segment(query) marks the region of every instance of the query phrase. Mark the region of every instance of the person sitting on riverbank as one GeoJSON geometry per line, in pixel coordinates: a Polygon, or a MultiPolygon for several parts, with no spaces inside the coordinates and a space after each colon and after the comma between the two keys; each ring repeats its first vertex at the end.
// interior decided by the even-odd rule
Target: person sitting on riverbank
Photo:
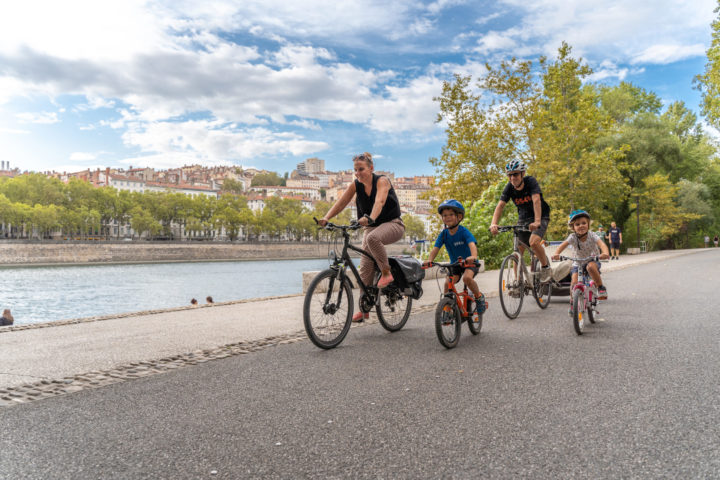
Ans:
{"type": "MultiPolygon", "coordinates": [[[[393,280],[385,246],[396,242],[404,236],[405,228],[401,215],[399,201],[391,182],[386,176],[373,173],[374,167],[371,153],[365,152],[353,158],[354,169],[356,180],[350,184],[343,194],[335,203],[324,217],[317,222],[324,227],[328,221],[343,210],[355,196],[359,224],[364,227],[362,249],[368,251],[375,259],[381,270],[381,277],[376,285],[380,288],[386,287],[393,280]]],[[[359,268],[360,277],[366,285],[372,285],[375,272],[373,261],[365,256],[361,256],[359,268]]],[[[361,322],[370,316],[359,311],[352,318],[352,322],[361,322]]]]}
{"type": "Polygon", "coordinates": [[[8,326],[13,325],[14,321],[14,318],[11,313],[10,309],[4,309],[2,316],[0,318],[0,326],[8,326]]]}
{"type": "Polygon", "coordinates": [[[209,305],[210,304],[214,303],[214,301],[212,297],[213,296],[208,296],[206,297],[206,301],[209,305]]]}
{"type": "Polygon", "coordinates": [[[198,303],[197,299],[193,298],[192,298],[190,303],[191,303],[192,306],[197,306],[198,304],[198,303]]]}

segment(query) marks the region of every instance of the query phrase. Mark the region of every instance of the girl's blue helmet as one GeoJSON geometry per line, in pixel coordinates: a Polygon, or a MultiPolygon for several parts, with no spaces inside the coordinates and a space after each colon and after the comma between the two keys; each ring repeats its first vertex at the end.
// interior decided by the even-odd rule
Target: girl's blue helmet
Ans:
{"type": "Polygon", "coordinates": [[[584,210],[574,210],[570,213],[569,217],[568,224],[572,224],[572,222],[578,218],[582,217],[586,217],[589,221],[591,218],[590,214],[584,210]]]}
{"type": "Polygon", "coordinates": [[[464,214],[465,210],[462,204],[458,201],[454,199],[450,199],[445,201],[439,205],[438,209],[438,213],[441,214],[443,209],[451,209],[457,213],[464,214]]]}
{"type": "Polygon", "coordinates": [[[507,163],[505,167],[506,174],[511,172],[520,171],[525,172],[527,168],[525,164],[525,163],[520,160],[516,159],[514,159],[507,163]]]}

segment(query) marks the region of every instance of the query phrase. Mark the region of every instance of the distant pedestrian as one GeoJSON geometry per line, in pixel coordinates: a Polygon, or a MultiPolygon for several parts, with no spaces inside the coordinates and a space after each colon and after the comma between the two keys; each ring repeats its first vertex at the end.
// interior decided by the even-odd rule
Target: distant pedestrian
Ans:
{"type": "Polygon", "coordinates": [[[214,303],[214,301],[212,297],[213,296],[208,296],[206,297],[206,301],[209,305],[210,304],[214,303]]]}
{"type": "Polygon", "coordinates": [[[710,238],[707,234],[706,236],[705,234],[704,241],[705,248],[708,248],[709,246],[710,238]]]}
{"type": "Polygon", "coordinates": [[[596,234],[600,239],[603,243],[605,243],[606,235],[606,231],[605,231],[603,226],[601,225],[599,225],[596,234]]]}
{"type": "Polygon", "coordinates": [[[608,234],[606,238],[608,238],[610,245],[611,259],[619,260],[620,245],[622,244],[622,231],[618,226],[617,228],[616,222],[611,222],[611,227],[608,231],[608,234]]]}
{"type": "Polygon", "coordinates": [[[715,247],[718,247],[720,239],[719,239],[718,235],[715,235],[713,241],[715,247]]]}
{"type": "Polygon", "coordinates": [[[14,318],[11,313],[10,309],[4,309],[2,316],[0,318],[0,326],[8,326],[13,325],[14,321],[14,318]]]}
{"type": "Polygon", "coordinates": [[[197,299],[193,298],[192,298],[190,303],[194,306],[198,305],[198,303],[197,299]]]}

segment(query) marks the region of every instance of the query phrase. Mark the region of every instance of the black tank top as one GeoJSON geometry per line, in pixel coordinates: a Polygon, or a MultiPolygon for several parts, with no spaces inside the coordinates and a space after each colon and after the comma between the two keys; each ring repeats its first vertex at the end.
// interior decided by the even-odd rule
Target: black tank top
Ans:
{"type": "MultiPolygon", "coordinates": [[[[366,214],[371,215],[377,192],[377,183],[380,176],[373,173],[372,189],[369,197],[366,193],[365,187],[359,180],[355,179],[356,195],[356,205],[359,219],[366,214]]],[[[386,201],[379,216],[375,220],[375,226],[401,217],[401,213],[398,198],[391,184],[386,201]]]]}

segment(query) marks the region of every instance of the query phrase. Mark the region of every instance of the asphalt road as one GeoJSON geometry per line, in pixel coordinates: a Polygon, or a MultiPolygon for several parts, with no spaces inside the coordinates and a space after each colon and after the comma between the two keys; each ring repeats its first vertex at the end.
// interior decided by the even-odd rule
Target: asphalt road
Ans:
{"type": "Polygon", "coordinates": [[[567,313],[568,299],[563,297],[541,312],[529,296],[518,319],[511,321],[503,317],[497,298],[492,298],[481,336],[472,337],[465,326],[457,349],[445,350],[436,339],[431,312],[415,315],[401,332],[389,334],[376,324],[353,328],[340,348],[323,352],[306,341],[194,366],[155,376],[0,409],[0,478],[342,478],[720,478],[720,328],[717,287],[720,276],[720,249],[607,273],[606,278],[610,299],[600,311],[602,320],[577,337],[567,313]]]}

